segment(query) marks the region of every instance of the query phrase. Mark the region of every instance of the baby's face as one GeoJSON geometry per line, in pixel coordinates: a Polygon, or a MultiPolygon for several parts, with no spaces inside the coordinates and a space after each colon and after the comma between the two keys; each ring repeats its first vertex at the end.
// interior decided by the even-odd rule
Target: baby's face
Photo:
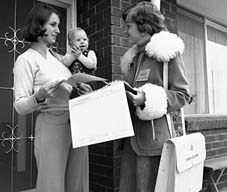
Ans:
{"type": "Polygon", "coordinates": [[[73,37],[74,37],[71,41],[72,45],[76,46],[76,47],[80,48],[81,51],[83,51],[87,49],[88,49],[88,38],[86,33],[84,32],[86,31],[80,30],[76,32],[73,37]]]}

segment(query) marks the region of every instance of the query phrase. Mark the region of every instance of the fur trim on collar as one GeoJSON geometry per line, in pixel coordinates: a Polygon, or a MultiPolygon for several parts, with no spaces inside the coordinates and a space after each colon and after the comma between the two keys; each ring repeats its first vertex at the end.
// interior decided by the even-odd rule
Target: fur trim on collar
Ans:
{"type": "MultiPolygon", "coordinates": [[[[158,33],[153,35],[150,40],[145,47],[145,51],[148,56],[151,57],[156,58],[158,61],[163,62],[168,62],[179,54],[182,54],[184,49],[184,44],[182,40],[175,34],[166,31],[162,31],[158,33]]],[[[121,60],[121,71],[124,75],[125,74],[127,73],[134,58],[138,52],[137,46],[135,44],[133,47],[129,48],[127,52],[124,55],[121,60]]]]}

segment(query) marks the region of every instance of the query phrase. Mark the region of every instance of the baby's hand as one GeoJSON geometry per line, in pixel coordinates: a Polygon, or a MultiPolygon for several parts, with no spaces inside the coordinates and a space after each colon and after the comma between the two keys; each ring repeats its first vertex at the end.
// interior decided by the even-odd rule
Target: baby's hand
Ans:
{"type": "Polygon", "coordinates": [[[75,46],[72,46],[72,50],[71,52],[77,59],[81,53],[82,53],[79,47],[75,46]]]}

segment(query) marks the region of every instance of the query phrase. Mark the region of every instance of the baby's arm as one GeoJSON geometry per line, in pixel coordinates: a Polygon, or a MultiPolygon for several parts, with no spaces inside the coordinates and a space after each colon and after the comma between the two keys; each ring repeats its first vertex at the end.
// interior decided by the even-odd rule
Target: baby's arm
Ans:
{"type": "Polygon", "coordinates": [[[82,54],[79,55],[77,59],[87,68],[89,69],[93,69],[96,70],[97,66],[97,58],[95,52],[91,50],[89,50],[88,55],[87,57],[82,54]]]}
{"type": "Polygon", "coordinates": [[[66,53],[62,58],[62,63],[67,66],[70,66],[77,57],[75,55],[68,53],[66,53]]]}

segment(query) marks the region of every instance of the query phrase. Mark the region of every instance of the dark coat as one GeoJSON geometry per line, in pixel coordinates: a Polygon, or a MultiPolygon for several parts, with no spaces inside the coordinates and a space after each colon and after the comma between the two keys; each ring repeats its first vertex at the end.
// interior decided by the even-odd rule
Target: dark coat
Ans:
{"type": "MultiPolygon", "coordinates": [[[[168,90],[163,89],[163,59],[160,59],[162,55],[154,54],[150,56],[148,48],[155,44],[145,44],[143,48],[138,49],[132,60],[132,62],[128,68],[125,76],[125,80],[134,87],[142,89],[145,93],[145,107],[134,107],[132,103],[129,102],[131,115],[135,136],[131,138],[131,144],[134,151],[139,155],[151,156],[156,155],[160,155],[161,153],[164,142],[170,137],[170,135],[166,118],[166,113],[180,109],[183,106],[189,101],[190,97],[188,91],[188,84],[184,72],[184,64],[181,55],[181,51],[177,49],[173,50],[175,54],[171,53],[172,57],[166,57],[169,59],[168,64],[168,90]]],[[[175,35],[167,32],[171,39],[172,35],[175,35]]],[[[166,54],[164,50],[162,54],[166,54]]],[[[177,41],[173,43],[177,43],[177,41]]]]}

